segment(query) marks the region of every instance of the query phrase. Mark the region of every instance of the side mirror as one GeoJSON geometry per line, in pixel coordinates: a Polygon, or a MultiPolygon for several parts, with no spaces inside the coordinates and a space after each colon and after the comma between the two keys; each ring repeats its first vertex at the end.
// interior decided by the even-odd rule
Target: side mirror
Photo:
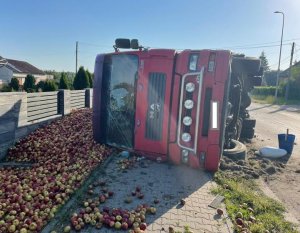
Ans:
{"type": "Polygon", "coordinates": [[[137,39],[132,39],[130,45],[132,49],[139,49],[139,44],[137,39]]]}
{"type": "Polygon", "coordinates": [[[118,48],[129,49],[131,48],[131,44],[129,39],[127,39],[119,38],[115,40],[115,47],[118,48]]]}

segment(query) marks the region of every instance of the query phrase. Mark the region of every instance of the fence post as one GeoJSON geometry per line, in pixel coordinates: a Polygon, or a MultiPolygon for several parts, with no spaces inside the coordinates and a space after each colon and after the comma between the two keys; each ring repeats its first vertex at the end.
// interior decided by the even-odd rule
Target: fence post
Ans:
{"type": "Polygon", "coordinates": [[[70,101],[70,90],[68,90],[60,89],[58,92],[58,114],[65,115],[70,114],[71,110],[70,101]]]}
{"type": "Polygon", "coordinates": [[[85,90],[85,107],[90,108],[92,108],[92,101],[93,93],[93,89],[88,88],[86,89],[85,90]]]}

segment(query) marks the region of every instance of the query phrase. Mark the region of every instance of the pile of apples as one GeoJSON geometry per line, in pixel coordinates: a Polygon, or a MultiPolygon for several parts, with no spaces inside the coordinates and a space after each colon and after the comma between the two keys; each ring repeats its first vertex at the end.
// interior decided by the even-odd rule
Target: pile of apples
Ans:
{"type": "Polygon", "coordinates": [[[141,233],[145,231],[147,227],[146,220],[146,214],[156,214],[156,208],[148,206],[147,204],[139,205],[133,210],[129,210],[118,208],[114,208],[104,207],[100,211],[99,205],[104,202],[99,199],[89,199],[83,202],[83,207],[78,213],[74,213],[71,217],[71,226],[66,226],[65,229],[69,229],[73,228],[74,230],[79,231],[83,229],[84,227],[89,225],[99,229],[103,227],[112,228],[118,230],[131,230],[128,232],[137,233],[141,233]]]}
{"type": "MultiPolygon", "coordinates": [[[[91,226],[100,229],[104,227],[110,228],[118,230],[129,230],[130,233],[140,233],[145,232],[147,227],[146,220],[146,215],[151,214],[153,215],[156,214],[156,208],[147,204],[143,204],[139,205],[134,209],[129,211],[130,210],[119,208],[111,208],[104,206],[108,199],[112,199],[115,195],[113,191],[109,190],[107,186],[107,180],[100,179],[96,181],[91,185],[88,186],[87,196],[91,195],[90,191],[93,191],[94,198],[90,197],[85,199],[82,203],[81,209],[80,209],[75,213],[73,213],[70,219],[70,225],[64,227],[64,233],[70,232],[72,228],[77,231],[81,231],[84,227],[91,226]],[[94,193],[94,188],[99,187],[100,185],[100,193],[94,193]]],[[[139,193],[141,193],[141,187],[137,186],[133,192],[132,190],[132,196],[138,196],[139,193]]]]}
{"type": "Polygon", "coordinates": [[[73,192],[82,185],[85,179],[96,166],[107,158],[110,152],[105,146],[97,144],[93,141],[92,128],[92,110],[84,109],[73,112],[69,115],[57,120],[42,128],[38,129],[26,137],[15,144],[15,146],[8,151],[7,161],[19,161],[34,162],[33,167],[24,169],[20,168],[0,168],[0,232],[18,232],[23,233],[32,232],[40,232],[47,222],[52,219],[57,211],[70,197],[73,192]]]}

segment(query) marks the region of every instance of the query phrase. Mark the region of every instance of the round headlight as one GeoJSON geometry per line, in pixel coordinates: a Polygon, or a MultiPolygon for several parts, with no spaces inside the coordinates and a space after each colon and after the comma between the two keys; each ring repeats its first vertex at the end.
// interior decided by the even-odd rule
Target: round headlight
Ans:
{"type": "Polygon", "coordinates": [[[185,88],[187,92],[193,92],[195,89],[195,84],[191,82],[190,82],[186,84],[185,88]]]}
{"type": "Polygon", "coordinates": [[[190,126],[192,123],[192,118],[188,116],[185,116],[183,119],[183,124],[186,126],[190,126]]]}
{"type": "Polygon", "coordinates": [[[182,157],[188,157],[189,152],[187,151],[189,150],[183,149],[182,152],[182,157]]]}
{"type": "Polygon", "coordinates": [[[181,138],[183,138],[181,139],[185,142],[187,142],[191,141],[191,135],[188,133],[183,133],[181,138]]]}
{"type": "Polygon", "coordinates": [[[194,105],[194,102],[191,100],[186,100],[184,103],[185,108],[188,109],[192,109],[194,105]]]}
{"type": "Polygon", "coordinates": [[[189,154],[188,150],[184,150],[186,149],[182,150],[182,161],[183,163],[187,163],[188,161],[188,156],[189,154]]]}

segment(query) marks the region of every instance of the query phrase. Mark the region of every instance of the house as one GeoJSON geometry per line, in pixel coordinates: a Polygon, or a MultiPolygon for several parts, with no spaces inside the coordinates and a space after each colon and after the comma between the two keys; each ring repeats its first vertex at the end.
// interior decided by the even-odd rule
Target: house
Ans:
{"type": "Polygon", "coordinates": [[[291,68],[293,69],[295,67],[300,67],[300,60],[299,62],[295,62],[292,66],[290,69],[290,67],[283,71],[282,71],[280,75],[282,79],[283,78],[285,80],[289,78],[290,76],[290,72],[291,68]]]}
{"type": "Polygon", "coordinates": [[[34,76],[36,80],[36,84],[40,81],[44,81],[47,79],[53,79],[53,75],[49,75],[47,74],[43,71],[25,61],[22,61],[10,59],[3,59],[2,57],[2,62],[0,65],[0,85],[6,83],[6,84],[10,83],[12,77],[13,78],[14,77],[18,79],[20,85],[23,85],[26,77],[29,73],[30,74],[34,76]]]}

